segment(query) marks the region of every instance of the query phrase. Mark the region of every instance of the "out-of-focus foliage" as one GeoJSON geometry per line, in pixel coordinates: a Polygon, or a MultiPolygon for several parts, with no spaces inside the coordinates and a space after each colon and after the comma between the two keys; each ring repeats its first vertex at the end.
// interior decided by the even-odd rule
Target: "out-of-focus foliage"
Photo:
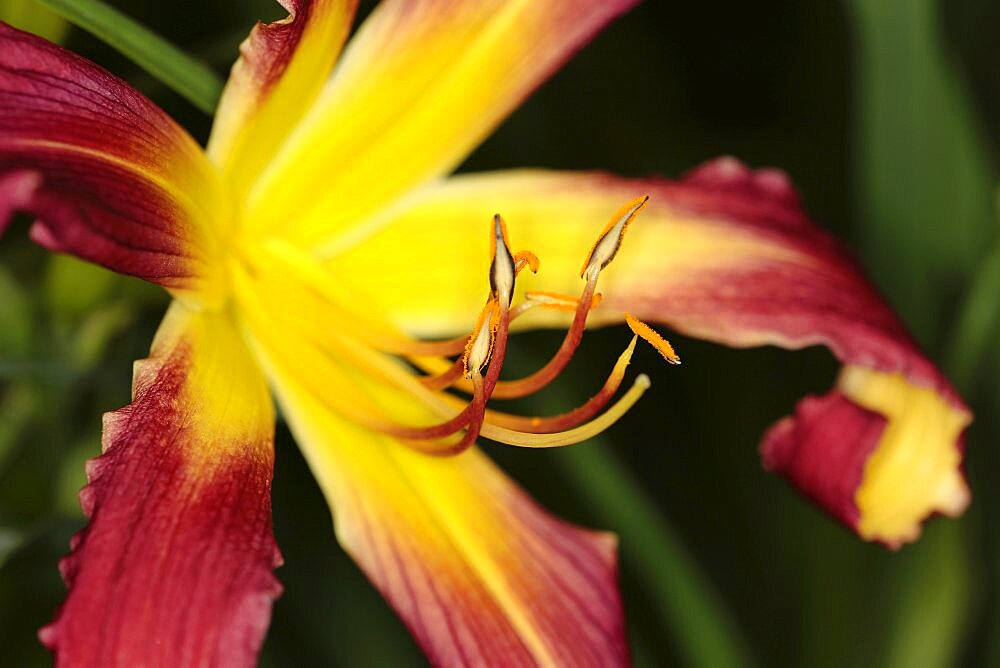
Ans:
{"type": "Polygon", "coordinates": [[[970,268],[981,262],[996,231],[992,224],[994,176],[989,168],[981,121],[974,113],[967,92],[968,87],[943,31],[941,9],[935,0],[850,0],[855,52],[856,89],[853,176],[856,184],[860,237],[871,272],[921,339],[930,342],[948,331],[939,325],[955,312],[947,306],[966,285],[970,268]]]}
{"type": "MultiPolygon", "coordinates": [[[[789,171],[814,217],[862,252],[871,273],[935,357],[948,365],[979,413],[967,440],[974,506],[960,522],[932,522],[920,543],[896,554],[862,543],[799,499],[783,482],[762,472],[755,448],[762,430],[804,393],[826,390],[836,367],[825,352],[735,351],[679,339],[686,366],[666,369],[651,351],[639,351],[633,364],[651,373],[654,389],[593,453],[578,448],[549,453],[490,451],[545,504],[573,521],[622,531],[622,581],[639,665],[726,663],[734,653],[766,665],[944,665],[1000,661],[1000,457],[993,446],[1000,435],[1000,336],[1000,273],[994,188],[1000,78],[1000,8],[991,0],[846,0],[780,0],[771,4],[647,2],[608,30],[540,91],[467,161],[466,169],[539,165],[673,175],[722,152],[789,171]]],[[[156,289],[64,258],[52,258],[26,241],[23,219],[0,242],[0,633],[0,665],[47,665],[34,631],[50,618],[64,591],[54,564],[83,520],[74,494],[83,482],[82,462],[100,451],[100,414],[127,403],[132,360],[144,357],[166,300],[156,289]]],[[[287,564],[278,572],[285,586],[263,654],[264,665],[422,665],[422,659],[400,623],[334,542],[329,512],[286,430],[279,429],[274,505],[276,530],[287,564]]],[[[272,0],[156,3],[119,0],[111,4],[224,75],[253,20],[281,15],[272,0]]],[[[136,84],[201,139],[206,138],[210,119],[146,72],[82,31],[68,31],[29,0],[0,0],[0,15],[58,40],[136,84]]],[[[545,406],[529,407],[546,413],[579,402],[618,352],[622,331],[596,331],[545,406]]],[[[546,332],[518,337],[522,349],[550,350],[559,344],[546,332]]]]}
{"type": "Polygon", "coordinates": [[[32,32],[55,42],[60,42],[67,36],[69,29],[69,24],[60,14],[41,6],[34,0],[0,0],[0,19],[20,29],[32,32]]]}

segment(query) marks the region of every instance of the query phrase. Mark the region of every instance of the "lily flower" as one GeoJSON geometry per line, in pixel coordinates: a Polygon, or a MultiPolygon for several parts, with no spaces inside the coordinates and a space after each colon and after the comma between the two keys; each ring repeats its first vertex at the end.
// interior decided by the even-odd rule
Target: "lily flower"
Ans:
{"type": "Polygon", "coordinates": [[[969,498],[960,467],[969,411],[836,241],[809,221],[785,175],[720,158],[675,181],[533,170],[447,176],[533,88],[635,0],[383,0],[344,48],[357,4],[350,0],[281,0],[288,18],[254,28],[233,68],[206,150],[130,85],[78,56],[26,33],[0,26],[0,226],[18,211],[35,218],[30,236],[41,245],[159,284],[174,298],[146,359],[135,363],[132,404],[104,416],[103,454],[90,462],[81,502],[89,520],[60,566],[70,592],[42,639],[63,665],[250,665],[256,660],[280,586],[273,571],[282,562],[270,528],[275,398],[332,508],[338,539],[405,622],[433,664],[620,665],[628,662],[613,536],[565,524],[540,508],[475,445],[477,438],[525,447],[553,447],[582,441],[617,420],[650,384],[641,374],[615,403],[637,336],[653,344],[670,363],[680,359],[649,322],[730,346],[828,346],[845,366],[827,395],[807,398],[764,437],[764,461],[864,538],[895,546],[914,539],[930,513],[960,514],[969,498]],[[624,322],[635,334],[595,397],[570,413],[548,417],[510,415],[487,407],[489,399],[530,395],[550,383],[570,361],[586,327],[624,322]],[[565,327],[564,343],[547,364],[526,378],[500,379],[509,332],[530,327],[565,327]]]}

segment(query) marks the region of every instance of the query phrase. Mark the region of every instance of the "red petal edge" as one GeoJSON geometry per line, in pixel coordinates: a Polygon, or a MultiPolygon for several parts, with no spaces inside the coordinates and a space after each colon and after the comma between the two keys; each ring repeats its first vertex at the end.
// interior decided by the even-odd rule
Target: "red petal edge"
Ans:
{"type": "Polygon", "coordinates": [[[0,233],[16,210],[38,218],[31,237],[50,250],[71,253],[121,273],[138,276],[171,288],[191,288],[203,270],[205,222],[216,210],[218,181],[196,143],[159,108],[123,81],[90,62],[40,38],[0,23],[0,233]]]}
{"type": "Polygon", "coordinates": [[[848,526],[855,527],[860,519],[858,509],[854,500],[856,491],[862,482],[865,462],[878,444],[887,421],[880,415],[857,406],[836,390],[822,397],[807,397],[798,403],[794,417],[786,417],[771,427],[764,436],[761,451],[765,469],[785,475],[801,493],[814,501],[848,526]]]}
{"type": "Polygon", "coordinates": [[[272,443],[229,443],[225,457],[214,458],[192,451],[221,445],[201,442],[190,427],[191,416],[178,399],[189,373],[190,347],[181,344],[164,359],[151,359],[137,363],[135,398],[131,405],[105,416],[104,453],[87,464],[88,484],[80,494],[81,504],[91,523],[71,541],[72,553],[59,564],[70,593],[51,624],[40,631],[40,640],[55,653],[58,666],[178,666],[195,665],[254,666],[269,622],[271,606],[282,590],[272,571],[282,563],[271,529],[272,443]]]}
{"type": "MultiPolygon", "coordinates": [[[[912,385],[932,389],[960,413],[970,412],[952,385],[924,354],[845,248],[836,239],[815,224],[802,211],[799,195],[784,172],[776,169],[752,170],[734,157],[722,157],[695,168],[677,183],[654,181],[654,195],[673,209],[720,221],[720,235],[729,227],[744,229],[809,258],[809,266],[791,262],[709,271],[705,278],[692,282],[689,295],[682,286],[650,306],[645,316],[668,323],[689,334],[735,346],[756,345],[765,342],[793,349],[818,344],[828,346],[841,362],[893,373],[903,373],[912,385]],[[719,287],[706,291],[705,284],[719,287]]],[[[765,468],[785,475],[800,491],[854,529],[860,516],[854,497],[863,479],[865,461],[878,445],[887,419],[858,405],[835,388],[823,397],[808,396],[797,405],[795,415],[783,418],[765,433],[761,448],[765,468]]],[[[964,438],[960,437],[954,447],[964,453],[964,438]]]]}

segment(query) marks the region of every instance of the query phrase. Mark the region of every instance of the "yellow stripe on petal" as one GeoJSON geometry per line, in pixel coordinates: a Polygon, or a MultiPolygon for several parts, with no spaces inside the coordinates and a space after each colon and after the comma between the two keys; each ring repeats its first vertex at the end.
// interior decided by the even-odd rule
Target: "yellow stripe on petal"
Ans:
{"type": "MultiPolygon", "coordinates": [[[[621,206],[645,192],[648,182],[617,179],[594,173],[573,174],[530,170],[457,176],[421,194],[383,228],[354,247],[329,259],[328,268],[344,283],[408,331],[428,337],[447,337],[469,329],[471,314],[477,313],[483,299],[479,278],[488,268],[487,244],[472,223],[499,211],[507,222],[517,246],[531,248],[538,256],[541,271],[518,282],[517,301],[527,292],[546,291],[574,294],[581,290],[580,265],[609,219],[621,206]],[[423,260],[428,257],[438,258],[432,263],[423,260]]],[[[750,266],[773,262],[808,263],[812,260],[803,253],[746,229],[675,207],[662,197],[653,195],[645,212],[632,223],[617,260],[601,272],[602,307],[592,312],[590,322],[622,321],[624,315],[607,307],[623,294],[669,294],[671,289],[691,281],[696,274],[726,269],[735,264],[750,266]]],[[[564,325],[568,315],[545,309],[537,309],[517,321],[516,326],[564,325]]]]}
{"type": "Polygon", "coordinates": [[[290,12],[287,18],[267,25],[258,23],[240,48],[240,58],[234,65],[218,108],[207,150],[209,156],[227,175],[237,196],[244,194],[307,110],[327,79],[349,31],[358,0],[278,0],[290,12]]]}
{"type": "Polygon", "coordinates": [[[149,372],[157,366],[159,358],[169,354],[182,355],[186,360],[185,378],[176,400],[178,405],[185,407],[185,415],[192,438],[192,445],[183,452],[195,465],[210,464],[235,454],[250,454],[248,447],[259,446],[269,451],[274,421],[273,404],[268,386],[240,334],[227,314],[207,312],[196,314],[175,303],[158,330],[152,346],[151,359],[136,361],[133,384],[133,395],[146,391],[148,384],[156,382],[156,375],[149,372]],[[226,438],[219,438],[218,434],[226,434],[226,438]]]}
{"type": "MultiPolygon", "coordinates": [[[[291,234],[298,240],[332,245],[349,242],[359,231],[353,227],[419,187],[450,171],[531,91],[609,20],[634,4],[635,0],[386,0],[380,4],[351,41],[328,86],[252,193],[247,208],[255,227],[285,234],[294,218],[291,234]]],[[[378,225],[377,218],[364,225],[378,225]]]]}
{"type": "Polygon", "coordinates": [[[960,469],[963,454],[955,445],[971,420],[970,412],[955,407],[932,388],[916,387],[900,373],[885,373],[853,365],[844,368],[838,387],[852,401],[887,418],[887,423],[878,445],[865,464],[862,483],[855,496],[860,515],[857,530],[863,537],[896,546],[916,539],[920,532],[920,524],[929,514],[940,513],[950,516],[960,515],[969,503],[970,494],[960,469]]]}

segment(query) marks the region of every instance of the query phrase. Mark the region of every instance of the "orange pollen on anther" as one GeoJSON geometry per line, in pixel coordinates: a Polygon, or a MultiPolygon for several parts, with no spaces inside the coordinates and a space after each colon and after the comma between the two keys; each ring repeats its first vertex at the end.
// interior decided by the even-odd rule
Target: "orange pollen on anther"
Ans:
{"type": "Polygon", "coordinates": [[[653,346],[664,358],[669,364],[680,365],[681,361],[671,344],[664,338],[650,327],[630,314],[625,312],[625,321],[635,334],[641,337],[653,346]]]}
{"type": "Polygon", "coordinates": [[[470,378],[475,374],[479,374],[489,361],[493,350],[495,336],[499,322],[499,306],[492,297],[481,312],[476,324],[473,335],[469,338],[463,354],[463,360],[465,375],[470,378]]]}
{"type": "Polygon", "coordinates": [[[537,274],[540,267],[540,262],[537,256],[533,253],[529,251],[519,251],[514,257],[516,269],[516,273],[518,273],[527,266],[533,274],[537,274]]]}

